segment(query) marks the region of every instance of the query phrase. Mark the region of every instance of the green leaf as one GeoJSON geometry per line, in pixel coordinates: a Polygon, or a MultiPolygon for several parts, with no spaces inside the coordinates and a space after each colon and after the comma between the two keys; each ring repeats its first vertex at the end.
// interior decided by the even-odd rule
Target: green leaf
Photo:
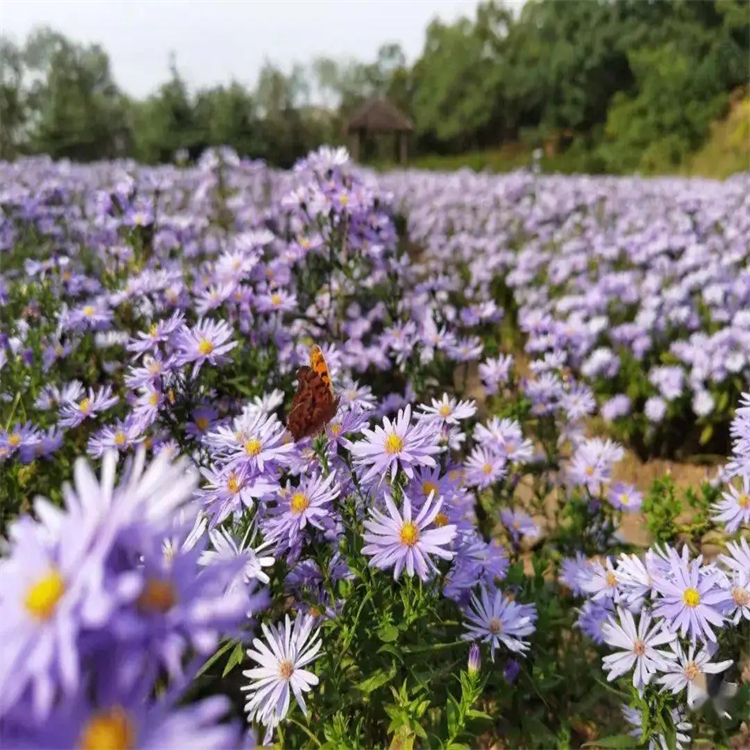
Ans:
{"type": "Polygon", "coordinates": [[[222,674],[222,677],[226,677],[234,668],[242,663],[244,655],[243,643],[238,642],[228,659],[227,663],[222,674]]]}
{"type": "Polygon", "coordinates": [[[522,583],[524,579],[524,570],[522,562],[518,562],[509,568],[506,578],[507,585],[518,585],[522,583]]]}
{"type": "Polygon", "coordinates": [[[557,736],[540,720],[533,716],[528,716],[522,719],[522,723],[530,735],[540,742],[542,747],[553,746],[557,744],[557,736]]]}
{"type": "Polygon", "coordinates": [[[586,743],[582,746],[585,748],[589,747],[594,748],[628,748],[632,749],[638,747],[638,743],[634,737],[627,735],[615,735],[586,743]]]}
{"type": "Polygon", "coordinates": [[[369,694],[381,687],[385,685],[392,680],[396,673],[397,669],[395,664],[392,664],[388,671],[381,669],[376,671],[368,678],[357,685],[357,688],[362,692],[369,694]]]}
{"type": "Polygon", "coordinates": [[[377,631],[378,638],[385,643],[390,643],[397,640],[400,632],[397,626],[391,624],[387,624],[380,627],[377,631]]]}
{"type": "Polygon", "coordinates": [[[446,748],[446,750],[471,750],[471,746],[463,743],[455,742],[451,742],[446,748]]]}
{"type": "Polygon", "coordinates": [[[729,392],[723,391],[718,397],[717,401],[716,410],[719,414],[725,413],[729,405],[729,392]]]}
{"type": "Polygon", "coordinates": [[[459,728],[460,709],[458,704],[452,696],[449,695],[447,707],[447,722],[448,734],[451,736],[458,734],[459,728]]]}
{"type": "Polygon", "coordinates": [[[492,720],[492,717],[488,714],[482,711],[475,709],[469,709],[467,712],[467,716],[470,718],[479,719],[492,720]]]}
{"type": "Polygon", "coordinates": [[[700,436],[699,441],[702,446],[707,444],[711,439],[713,435],[714,430],[714,426],[712,424],[708,424],[703,429],[700,436]]]}
{"type": "Polygon", "coordinates": [[[206,672],[215,662],[235,644],[235,640],[231,640],[226,643],[209,658],[203,665],[198,672],[196,676],[199,676],[206,672]]]}

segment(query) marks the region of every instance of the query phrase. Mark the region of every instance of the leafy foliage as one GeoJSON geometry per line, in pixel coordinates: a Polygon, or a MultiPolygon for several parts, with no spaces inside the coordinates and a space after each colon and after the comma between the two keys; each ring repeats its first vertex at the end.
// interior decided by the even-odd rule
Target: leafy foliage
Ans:
{"type": "MultiPolygon", "coordinates": [[[[646,3],[639,0],[529,0],[516,15],[500,1],[488,0],[479,5],[474,18],[464,17],[450,24],[434,20],[427,29],[422,54],[409,66],[399,44],[384,43],[371,63],[322,56],[285,73],[267,63],[251,91],[236,81],[191,93],[172,59],[169,79],[143,102],[129,99],[118,88],[111,75],[108,56],[98,45],[80,45],[49,29],[36,30],[21,47],[4,38],[0,47],[0,158],[39,153],[85,161],[128,155],[149,163],[170,161],[178,150],[194,159],[210,145],[228,145],[238,152],[286,168],[315,145],[344,141],[346,118],[368,97],[388,97],[416,123],[412,154],[462,154],[473,150],[496,149],[523,140],[529,148],[544,145],[548,156],[568,151],[570,163],[552,162],[541,166],[568,171],[652,172],[675,169],[705,142],[711,122],[727,110],[730,93],[748,82],[747,60],[750,53],[750,20],[744,0],[660,0],[646,3]]],[[[389,139],[367,137],[360,151],[363,159],[393,160],[389,139]]],[[[481,169],[485,157],[466,162],[481,169]]]]}

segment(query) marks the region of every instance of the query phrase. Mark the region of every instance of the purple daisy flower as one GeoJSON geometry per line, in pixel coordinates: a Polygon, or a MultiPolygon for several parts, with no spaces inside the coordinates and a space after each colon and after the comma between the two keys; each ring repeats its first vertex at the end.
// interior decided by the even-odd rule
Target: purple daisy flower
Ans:
{"type": "Polygon", "coordinates": [[[603,627],[608,621],[613,612],[612,600],[607,598],[597,601],[585,601],[579,611],[579,615],[576,623],[583,633],[590,638],[597,644],[604,644],[604,638],[603,627]]]}
{"type": "Polygon", "coordinates": [[[592,561],[588,569],[588,577],[581,580],[581,588],[587,593],[591,595],[594,601],[598,601],[606,598],[618,602],[620,593],[618,588],[620,581],[610,558],[606,558],[604,563],[597,561],[592,561]]]}
{"type": "Polygon", "coordinates": [[[740,490],[733,484],[728,484],[728,492],[722,493],[723,499],[711,506],[712,518],[715,522],[724,524],[725,531],[729,534],[735,534],[743,524],[750,525],[750,474],[744,472],[741,476],[742,486],[740,490]]]}
{"type": "Polygon", "coordinates": [[[421,466],[436,467],[436,461],[432,456],[442,450],[438,443],[437,425],[422,421],[415,425],[411,423],[411,405],[399,411],[396,419],[392,422],[385,416],[383,420],[383,427],[377,426],[373,430],[365,429],[362,433],[365,439],[352,443],[347,441],[343,444],[348,447],[354,458],[356,467],[361,474],[361,480],[366,483],[379,476],[381,482],[388,474],[394,479],[399,468],[405,472],[408,478],[413,478],[414,467],[421,466]]]}
{"type": "Polygon", "coordinates": [[[527,513],[519,510],[501,509],[500,514],[503,524],[511,535],[513,542],[517,544],[522,537],[533,539],[537,538],[540,533],[540,528],[527,513]]]}
{"type": "Polygon", "coordinates": [[[670,627],[678,630],[683,637],[688,635],[694,644],[697,640],[716,642],[716,636],[711,626],[720,627],[724,624],[724,617],[715,606],[721,601],[724,595],[718,586],[715,575],[708,575],[701,566],[702,555],[689,562],[687,547],[683,547],[682,556],[670,549],[669,559],[670,565],[667,575],[658,577],[654,582],[654,588],[659,596],[654,605],[654,615],[665,619],[670,627]]]}
{"type": "Polygon", "coordinates": [[[36,458],[37,452],[37,448],[41,440],[41,435],[38,429],[30,421],[24,424],[14,426],[8,433],[0,429],[0,460],[7,458],[17,452],[22,463],[28,463],[36,458]]]}
{"type": "Polygon", "coordinates": [[[117,420],[114,425],[107,425],[89,439],[88,448],[88,453],[95,457],[100,457],[108,450],[116,450],[123,452],[132,446],[140,443],[143,439],[141,426],[130,416],[124,420],[117,420]]]}
{"type": "Polygon", "coordinates": [[[619,394],[612,397],[601,406],[600,413],[605,420],[610,422],[629,414],[631,407],[631,402],[628,396],[624,394],[619,394]]]}
{"type": "Polygon", "coordinates": [[[4,746],[26,748],[137,748],[141,750],[159,750],[166,747],[199,747],[208,750],[233,750],[241,746],[240,738],[241,728],[237,722],[223,722],[231,707],[229,699],[224,696],[213,696],[187,706],[176,706],[180,694],[175,690],[170,690],[170,694],[155,701],[148,696],[145,689],[130,689],[110,684],[104,691],[98,685],[96,702],[92,705],[85,691],[81,691],[74,699],[64,702],[55,709],[46,722],[34,724],[20,721],[14,724],[13,716],[1,734],[4,746]]]}
{"type": "Polygon", "coordinates": [[[112,396],[112,387],[107,385],[95,392],[92,388],[88,388],[88,394],[79,401],[74,403],[68,402],[61,403],[60,416],[59,424],[64,427],[77,427],[86,419],[95,417],[99,413],[107,409],[119,401],[118,396],[112,396]]]}
{"type": "Polygon", "coordinates": [[[668,652],[660,651],[655,647],[674,641],[678,634],[663,629],[659,624],[649,630],[652,620],[651,616],[644,611],[637,626],[632,613],[617,607],[619,622],[612,617],[601,627],[605,643],[621,650],[603,658],[603,666],[608,675],[607,680],[612,681],[633,669],[633,686],[642,694],[645,687],[660,668],[664,658],[668,657],[668,652]]]}
{"type": "Polygon", "coordinates": [[[216,451],[216,456],[232,466],[246,466],[254,472],[262,472],[287,465],[290,459],[289,454],[294,453],[296,448],[284,426],[275,414],[267,415],[259,411],[251,411],[234,420],[232,426],[220,426],[206,435],[204,443],[216,451]]]}
{"type": "Polygon", "coordinates": [[[524,637],[532,634],[535,629],[535,610],[523,606],[505,596],[497,588],[492,593],[482,584],[479,597],[474,593],[471,598],[471,605],[465,615],[467,631],[461,636],[463,640],[475,641],[490,643],[491,659],[494,663],[495,650],[501,643],[514,653],[525,653],[530,646],[524,637]]]}
{"type": "Polygon", "coordinates": [[[493,395],[497,393],[500,385],[505,385],[508,381],[510,377],[510,371],[513,365],[513,355],[501,355],[495,358],[489,358],[479,365],[479,375],[482,382],[488,395],[493,395]]]}
{"type": "Polygon", "coordinates": [[[0,635],[3,645],[0,655],[0,715],[5,714],[26,691],[30,692],[28,709],[34,717],[43,718],[51,711],[58,684],[70,694],[78,687],[80,672],[77,638],[80,619],[78,612],[82,599],[81,576],[94,574],[95,561],[86,567],[81,566],[85,551],[85,541],[55,508],[56,517],[61,529],[65,529],[66,542],[51,543],[44,527],[38,526],[26,515],[15,521],[10,530],[11,555],[0,563],[0,606],[4,615],[0,619],[0,635]]]}
{"type": "Polygon", "coordinates": [[[248,649],[247,654],[258,666],[242,672],[251,682],[241,690],[249,692],[245,706],[249,721],[256,720],[268,728],[264,743],[269,745],[273,730],[287,715],[290,705],[292,692],[302,712],[307,716],[307,709],[303,694],[310,691],[319,681],[316,675],[304,668],[318,658],[322,644],[318,639],[319,631],[312,632],[316,620],[310,615],[298,615],[293,627],[287,614],[284,624],[275,626],[261,625],[267,642],[256,638],[253,642],[253,649],[248,649]]]}
{"type": "Polygon", "coordinates": [[[727,547],[728,555],[720,554],[720,560],[728,567],[740,573],[750,574],[750,544],[746,538],[742,538],[736,542],[728,542],[727,547]]]}
{"type": "Polygon", "coordinates": [[[161,320],[153,323],[146,332],[138,332],[137,337],[128,344],[127,349],[134,352],[138,355],[148,352],[155,352],[159,344],[167,341],[174,332],[181,328],[184,322],[184,316],[182,312],[176,310],[171,317],[165,320],[161,320]]]}
{"type": "Polygon", "coordinates": [[[465,473],[464,478],[467,486],[485,489],[504,478],[507,473],[507,461],[505,456],[477,445],[465,462],[465,473]]]}
{"type": "Polygon", "coordinates": [[[227,361],[225,354],[235,348],[238,342],[229,340],[233,337],[233,328],[225,321],[218,321],[203,319],[193,329],[184,326],[174,337],[174,344],[178,351],[177,358],[177,363],[181,365],[193,363],[192,377],[196,377],[202,365],[208,363],[214,367],[219,366],[227,361]]]}
{"type": "Polygon", "coordinates": [[[588,580],[590,562],[584,553],[577,552],[575,558],[564,558],[561,563],[559,577],[560,582],[569,588],[574,595],[580,595],[583,593],[582,584],[582,580],[588,580]]]}
{"type": "Polygon", "coordinates": [[[666,674],[657,681],[673,694],[679,694],[687,687],[687,703],[690,710],[696,710],[704,704],[708,697],[708,693],[696,680],[707,674],[716,674],[726,670],[734,663],[731,659],[720,662],[711,662],[715,649],[704,645],[696,655],[696,644],[691,644],[686,652],[680,643],[672,643],[672,653],[663,654],[664,659],[658,670],[666,674]]]}
{"type": "Polygon", "coordinates": [[[431,406],[423,405],[420,408],[423,414],[419,417],[429,420],[435,420],[443,424],[457,425],[461,420],[467,419],[474,415],[477,410],[475,401],[460,401],[454,398],[450,398],[448,394],[444,394],[440,400],[432,399],[431,406]]]}
{"type": "Polygon", "coordinates": [[[321,521],[330,515],[333,501],[340,495],[340,487],[335,483],[335,470],[326,477],[318,475],[303,479],[297,487],[287,486],[279,493],[280,501],[275,511],[275,515],[261,522],[261,527],[267,540],[277,543],[277,553],[288,547],[293,547],[298,543],[300,535],[308,523],[318,529],[323,529],[321,521]]]}
{"type": "Polygon", "coordinates": [[[394,579],[398,580],[405,567],[409,577],[416,573],[423,581],[428,579],[429,573],[437,570],[430,556],[434,555],[442,559],[451,560],[455,554],[446,548],[456,536],[456,526],[451,524],[435,528],[428,528],[434,522],[442,507],[442,500],[428,499],[416,517],[412,519],[411,502],[408,495],[404,495],[403,515],[399,512],[390,496],[386,495],[385,500],[388,516],[373,508],[370,518],[364,522],[365,528],[363,554],[372,557],[371,564],[380,569],[394,568],[394,579]]]}
{"type": "Polygon", "coordinates": [[[610,488],[607,496],[613,507],[628,513],[635,513],[640,509],[642,502],[642,495],[633,485],[616,482],[610,488]]]}
{"type": "Polygon", "coordinates": [[[202,500],[205,511],[211,520],[211,527],[223,522],[231,516],[240,517],[245,509],[252,509],[259,498],[272,494],[278,489],[278,483],[264,474],[259,474],[246,465],[234,465],[226,467],[200,469],[207,482],[206,486],[202,488],[198,494],[202,500]]]}

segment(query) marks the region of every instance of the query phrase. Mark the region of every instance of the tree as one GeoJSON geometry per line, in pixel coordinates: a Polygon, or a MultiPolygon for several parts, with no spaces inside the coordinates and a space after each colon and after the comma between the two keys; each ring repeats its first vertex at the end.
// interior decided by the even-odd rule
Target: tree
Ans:
{"type": "Polygon", "coordinates": [[[79,46],[51,29],[39,29],[28,38],[24,52],[24,62],[33,79],[26,99],[32,114],[29,125],[29,144],[32,151],[48,153],[55,158],[67,158],[83,161],[113,157],[124,154],[128,144],[129,134],[124,124],[127,102],[112,80],[108,55],[99,45],[79,46]]]}
{"type": "Polygon", "coordinates": [[[24,128],[27,117],[26,104],[22,86],[23,80],[23,54],[16,44],[6,38],[0,38],[0,159],[11,159],[18,154],[24,142],[24,128]]]}

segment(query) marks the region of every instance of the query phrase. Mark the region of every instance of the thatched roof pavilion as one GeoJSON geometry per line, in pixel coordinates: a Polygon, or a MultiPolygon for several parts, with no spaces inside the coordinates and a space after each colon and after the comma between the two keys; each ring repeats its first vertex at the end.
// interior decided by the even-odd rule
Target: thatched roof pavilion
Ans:
{"type": "Polygon", "coordinates": [[[399,161],[404,164],[407,158],[408,136],[414,129],[413,122],[404,114],[389,100],[382,98],[371,98],[363,103],[354,113],[348,121],[346,130],[351,140],[351,151],[354,161],[359,159],[361,139],[367,134],[376,134],[389,133],[393,134],[398,138],[399,146],[399,161]]]}

